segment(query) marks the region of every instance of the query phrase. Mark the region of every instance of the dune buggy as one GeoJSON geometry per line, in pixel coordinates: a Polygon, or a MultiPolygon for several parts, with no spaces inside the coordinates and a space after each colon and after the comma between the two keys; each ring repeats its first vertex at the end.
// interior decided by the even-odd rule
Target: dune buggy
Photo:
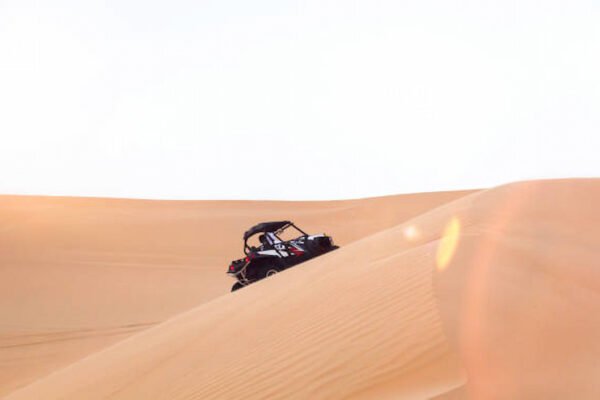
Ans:
{"type": "MultiPolygon", "coordinates": [[[[228,267],[227,274],[237,279],[231,290],[233,291],[292,267],[338,248],[333,242],[332,238],[324,234],[309,235],[290,221],[261,222],[244,233],[244,252],[246,257],[232,262],[228,267]],[[284,232],[289,229],[297,232],[292,240],[282,240],[284,232]],[[257,246],[249,245],[249,239],[259,234],[257,246]]],[[[285,235],[290,235],[288,230],[285,235]]]]}

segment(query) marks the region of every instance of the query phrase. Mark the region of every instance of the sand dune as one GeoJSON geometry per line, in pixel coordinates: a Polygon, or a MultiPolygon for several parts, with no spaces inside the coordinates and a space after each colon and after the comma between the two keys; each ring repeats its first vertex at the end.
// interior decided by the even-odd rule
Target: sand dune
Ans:
{"type": "MultiPolygon", "coordinates": [[[[350,202],[308,203],[146,203],[122,201],[123,215],[143,214],[138,225],[164,230],[145,237],[156,245],[143,250],[142,238],[124,246],[132,231],[127,224],[113,229],[117,239],[102,242],[108,231],[81,236],[82,227],[69,227],[88,247],[88,260],[131,259],[135,266],[120,266],[105,279],[109,288],[105,300],[95,290],[99,273],[83,272],[100,266],[78,265],[84,275],[67,296],[59,287],[47,289],[36,302],[20,304],[19,292],[27,277],[13,280],[12,304],[2,306],[13,324],[42,330],[45,324],[57,327],[101,328],[130,325],[132,332],[120,332],[126,339],[105,340],[87,348],[79,346],[79,360],[63,368],[47,368],[25,376],[31,383],[11,392],[6,399],[434,399],[596,399],[600,397],[600,212],[600,180],[564,180],[520,183],[474,193],[453,193],[392,197],[350,202]],[[318,231],[323,225],[344,246],[339,250],[234,293],[220,295],[214,288],[228,285],[196,249],[192,236],[207,238],[217,220],[227,225],[227,239],[214,245],[214,264],[223,252],[240,245],[236,236],[253,221],[286,215],[318,231]],[[41,302],[58,298],[51,309],[61,316],[39,316],[41,302]],[[135,284],[136,274],[158,271],[157,279],[135,284]],[[75,310],[64,306],[81,295],[86,306],[75,310]],[[132,287],[130,294],[115,289],[117,280],[132,287]],[[146,207],[166,207],[153,213],[138,211],[146,207]],[[102,316],[85,313],[99,308],[102,316]],[[101,243],[92,249],[86,240],[101,243]]],[[[24,271],[25,258],[43,239],[12,255],[24,271]]],[[[62,231],[46,251],[59,257],[62,231]]],[[[26,239],[15,226],[11,235],[7,230],[2,235],[15,241],[26,239]]]]}
{"type": "Polygon", "coordinates": [[[223,273],[230,260],[241,255],[241,234],[250,226],[262,220],[292,218],[308,230],[315,231],[325,229],[344,245],[380,230],[387,228],[453,199],[463,196],[468,192],[448,192],[399,196],[351,201],[319,202],[155,201],[15,196],[0,196],[0,396],[8,393],[106,346],[119,341],[181,312],[227,293],[233,282],[223,273]]]}

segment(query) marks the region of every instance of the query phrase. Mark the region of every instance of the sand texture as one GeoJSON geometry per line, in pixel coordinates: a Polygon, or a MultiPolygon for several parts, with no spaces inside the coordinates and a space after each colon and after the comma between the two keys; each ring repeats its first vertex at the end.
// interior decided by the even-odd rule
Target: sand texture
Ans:
{"type": "Polygon", "coordinates": [[[158,201],[1,196],[0,204],[0,395],[8,399],[393,399],[600,399],[600,179],[521,182],[481,191],[429,193],[347,201],[318,202],[158,201]],[[252,223],[289,218],[310,232],[327,232],[342,248],[236,292],[228,293],[233,281],[224,274],[229,261],[241,255],[241,235],[252,223]]]}

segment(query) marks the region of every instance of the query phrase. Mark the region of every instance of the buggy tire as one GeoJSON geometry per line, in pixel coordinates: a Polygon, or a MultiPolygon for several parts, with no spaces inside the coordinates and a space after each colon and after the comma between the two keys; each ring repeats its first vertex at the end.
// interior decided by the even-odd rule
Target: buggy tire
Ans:
{"type": "Polygon", "coordinates": [[[269,269],[265,274],[265,277],[269,277],[274,275],[278,273],[279,271],[278,269],[272,268],[273,269],[269,269]]]}
{"type": "Polygon", "coordinates": [[[232,286],[231,291],[232,292],[233,292],[244,287],[246,285],[241,284],[240,282],[237,282],[232,286]]]}
{"type": "Polygon", "coordinates": [[[274,266],[267,266],[262,269],[260,279],[264,279],[272,276],[280,272],[280,269],[274,266]]]}

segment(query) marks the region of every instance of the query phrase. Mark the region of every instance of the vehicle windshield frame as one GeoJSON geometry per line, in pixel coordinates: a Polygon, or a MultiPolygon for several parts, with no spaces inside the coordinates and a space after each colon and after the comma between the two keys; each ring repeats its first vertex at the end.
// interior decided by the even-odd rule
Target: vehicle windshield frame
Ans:
{"type": "Polygon", "coordinates": [[[274,230],[267,229],[257,230],[248,235],[246,234],[255,228],[256,226],[247,231],[244,237],[244,254],[248,255],[252,249],[248,244],[248,240],[256,235],[260,233],[264,234],[269,232],[274,234],[276,238],[280,240],[283,244],[288,241],[281,239],[280,235],[286,230],[290,228],[293,228],[301,234],[300,236],[308,236],[308,234],[301,229],[291,221],[286,221],[286,224],[278,229],[274,230]]]}

